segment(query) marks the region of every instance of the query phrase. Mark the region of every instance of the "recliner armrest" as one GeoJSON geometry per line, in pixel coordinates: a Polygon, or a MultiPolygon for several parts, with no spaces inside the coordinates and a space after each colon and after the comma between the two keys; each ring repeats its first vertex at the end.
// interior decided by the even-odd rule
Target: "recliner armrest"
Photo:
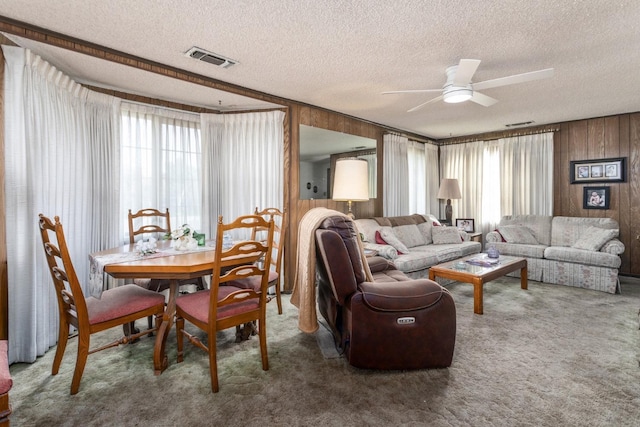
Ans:
{"type": "Polygon", "coordinates": [[[383,311],[407,311],[424,309],[438,303],[444,295],[450,295],[447,290],[434,281],[427,279],[421,279],[396,282],[363,282],[358,285],[359,290],[361,291],[364,302],[373,309],[383,311]]]}
{"type": "Polygon", "coordinates": [[[386,259],[382,257],[378,256],[374,256],[366,259],[369,266],[371,273],[375,273],[382,272],[388,270],[396,270],[395,265],[390,262],[386,259]]]}

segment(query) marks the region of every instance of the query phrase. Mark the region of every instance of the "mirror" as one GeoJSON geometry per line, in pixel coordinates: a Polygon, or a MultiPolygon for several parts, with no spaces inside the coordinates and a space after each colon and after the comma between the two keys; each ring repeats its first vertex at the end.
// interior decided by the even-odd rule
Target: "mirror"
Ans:
{"type": "Polygon", "coordinates": [[[377,169],[376,140],[358,136],[300,124],[300,136],[299,177],[300,199],[331,199],[332,166],[339,157],[356,157],[366,159],[369,165],[369,198],[376,198],[377,192],[377,169]]]}

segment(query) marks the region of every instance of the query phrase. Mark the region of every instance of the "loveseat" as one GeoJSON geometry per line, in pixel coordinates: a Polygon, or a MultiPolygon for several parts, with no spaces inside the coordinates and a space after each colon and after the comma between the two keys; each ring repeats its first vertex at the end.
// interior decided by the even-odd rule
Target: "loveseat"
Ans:
{"type": "MultiPolygon", "coordinates": [[[[495,247],[500,254],[524,257],[528,262],[528,279],[548,283],[565,285],[590,289],[612,293],[620,293],[618,270],[621,264],[620,254],[624,252],[624,244],[617,238],[619,234],[619,226],[616,220],[609,218],[601,218],[528,215],[510,215],[502,218],[495,230],[487,233],[485,250],[495,247]]],[[[520,271],[508,275],[518,276],[520,271]]]]}
{"type": "Polygon", "coordinates": [[[443,226],[431,215],[414,214],[405,216],[381,217],[354,220],[364,244],[365,249],[376,251],[378,255],[392,261],[396,268],[413,279],[428,278],[428,270],[431,266],[462,257],[478,253],[482,250],[482,243],[471,241],[467,233],[456,228],[443,226]]]}

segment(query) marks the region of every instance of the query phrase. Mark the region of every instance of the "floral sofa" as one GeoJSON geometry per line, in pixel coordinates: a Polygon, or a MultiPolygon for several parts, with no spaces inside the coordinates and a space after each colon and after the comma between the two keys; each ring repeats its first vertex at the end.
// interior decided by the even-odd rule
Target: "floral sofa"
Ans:
{"type": "Polygon", "coordinates": [[[377,251],[378,255],[392,261],[396,268],[413,279],[428,278],[428,269],[434,265],[461,257],[478,253],[482,250],[482,243],[471,241],[467,233],[456,228],[443,226],[432,216],[415,214],[406,216],[386,217],[379,217],[355,220],[358,231],[366,249],[377,251]]]}
{"type": "MultiPolygon", "coordinates": [[[[487,233],[485,251],[494,246],[500,254],[524,257],[528,262],[528,278],[532,280],[584,288],[613,293],[619,293],[618,269],[621,264],[620,254],[624,252],[624,244],[617,238],[619,234],[619,226],[616,220],[608,218],[566,217],[530,215],[503,216],[496,230],[487,233]]],[[[519,276],[519,271],[509,275],[519,276]]]]}

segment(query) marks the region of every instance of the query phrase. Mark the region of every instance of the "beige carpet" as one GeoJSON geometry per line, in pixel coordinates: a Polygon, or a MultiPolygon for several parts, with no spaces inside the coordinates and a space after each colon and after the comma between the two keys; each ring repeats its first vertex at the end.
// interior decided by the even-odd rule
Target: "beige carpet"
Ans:
{"type": "MultiPolygon", "coordinates": [[[[13,426],[92,426],[115,425],[138,426],[360,426],[365,425],[408,426],[637,426],[640,419],[640,335],[637,312],[640,308],[640,280],[623,279],[622,296],[531,282],[527,292],[520,289],[518,279],[505,278],[488,284],[485,289],[484,316],[474,315],[472,285],[455,283],[448,286],[456,300],[458,325],[453,365],[449,369],[393,372],[357,370],[326,347],[323,354],[319,344],[327,340],[297,331],[297,311],[284,296],[284,314],[278,317],[274,301],[269,307],[268,330],[270,370],[261,371],[257,338],[235,345],[232,330],[219,335],[220,393],[211,394],[206,353],[189,345],[184,363],[175,364],[175,336],[173,331],[167,344],[170,366],[161,376],[152,375],[152,339],[90,355],[78,396],[69,396],[76,346],[72,339],[58,376],[50,376],[54,348],[33,364],[12,364],[14,384],[10,397],[14,412],[10,419],[13,426]]],[[[102,340],[118,331],[106,331],[102,340]]]]}

